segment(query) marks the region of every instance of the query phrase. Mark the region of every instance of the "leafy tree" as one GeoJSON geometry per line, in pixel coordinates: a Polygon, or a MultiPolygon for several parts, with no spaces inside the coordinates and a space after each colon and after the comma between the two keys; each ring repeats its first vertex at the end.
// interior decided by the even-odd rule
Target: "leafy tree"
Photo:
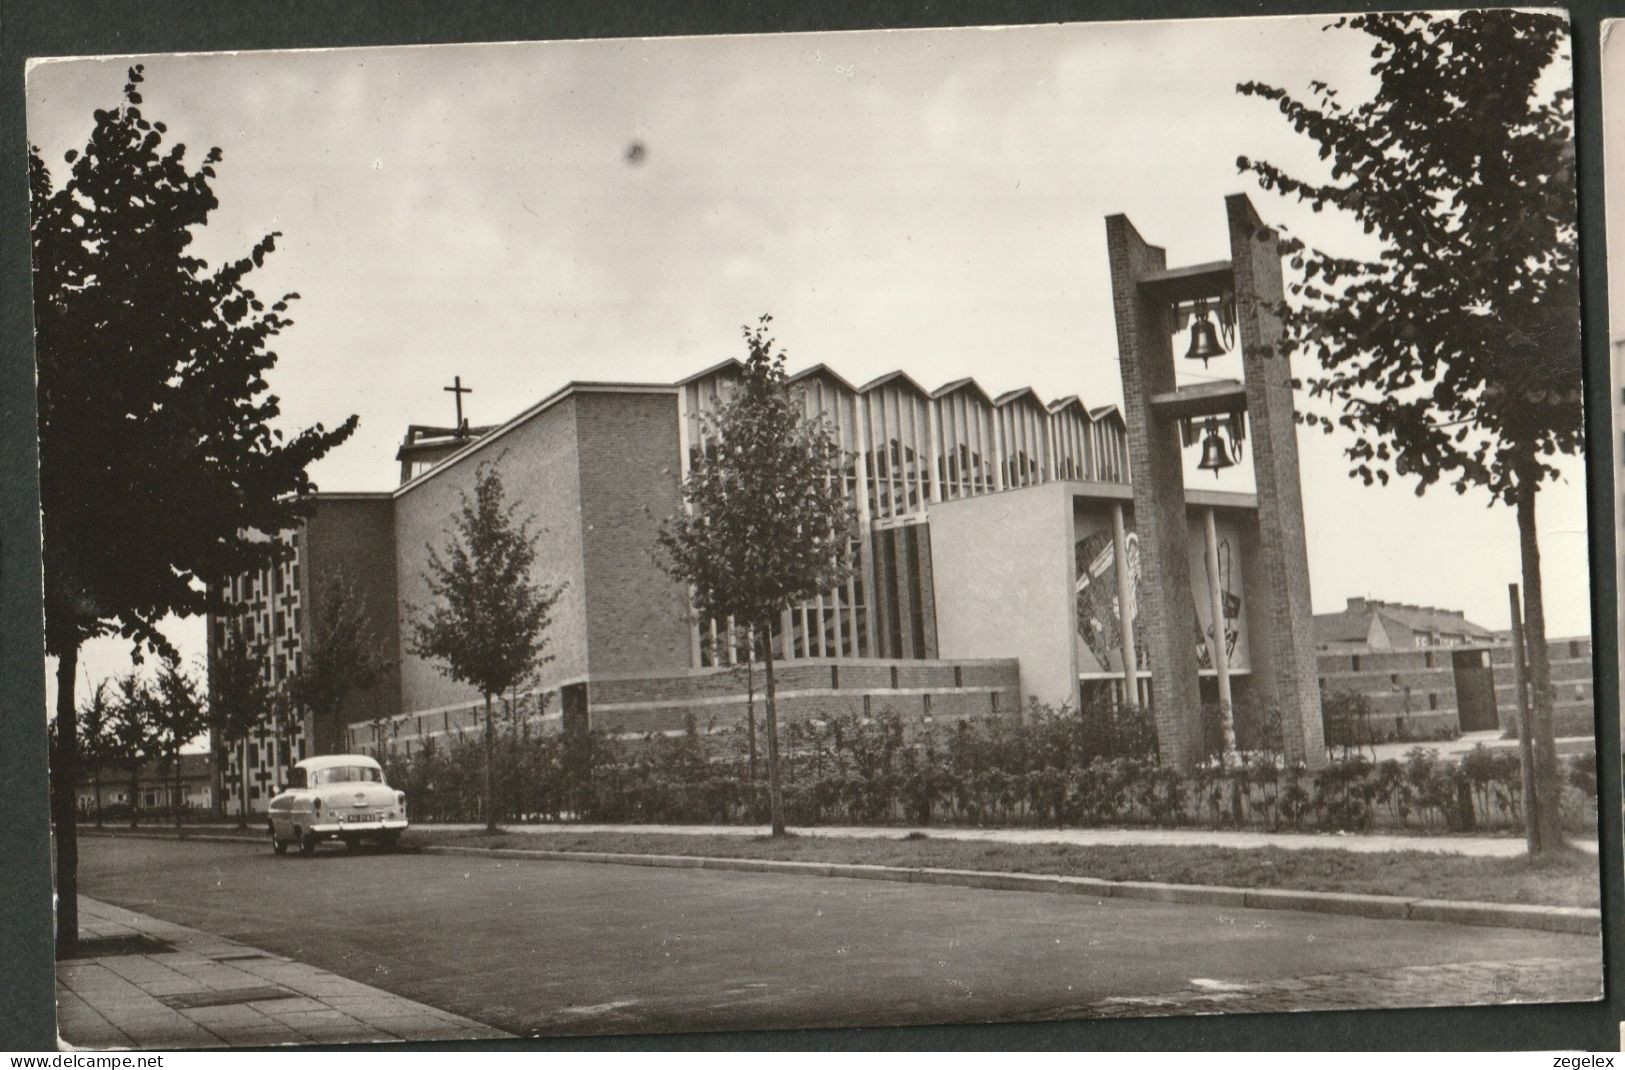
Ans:
{"type": "Polygon", "coordinates": [[[95,125],[83,150],[67,153],[68,178],[58,187],[36,148],[29,154],[47,653],[57,657],[59,756],[53,799],[58,855],[58,942],[69,947],[77,941],[77,857],[73,797],[78,765],[74,689],[79,647],[88,638],[115,632],[162,653],[171,650],[156,626],[167,614],[190,615],[206,610],[213,581],[254,568],[286,550],[277,541],[253,542],[246,533],[283,531],[304,511],[303,494],[314,489],[306,468],[353,433],[355,416],[330,432],[319,425],[286,438],[272,426],[281,408],[264,379],[277,360],[267,343],[292,322],[284,316],[294,293],[266,305],[244,282],[274,248],[275,232],[258,241],[243,258],[212,268],[187,249],[218,203],[211,185],[223,153],[214,147],[195,171],[186,164],[184,145],[163,146],[167,128],[141,114],[141,66],[131,67],[119,106],[94,112],[95,125]]]}
{"type": "Polygon", "coordinates": [[[327,577],[317,588],[310,618],[310,643],[301,650],[299,669],[289,680],[289,693],[294,705],[314,713],[316,725],[329,728],[327,744],[335,753],[344,750],[342,707],[351,692],[371,690],[393,663],[376,634],[362,598],[349,576],[339,571],[327,577]]]}
{"type": "Polygon", "coordinates": [[[181,750],[209,728],[208,710],[194,679],[186,673],[176,658],[166,658],[160,668],[154,690],[153,717],[153,744],[162,765],[172,773],[175,790],[173,797],[173,817],[177,828],[181,823],[181,804],[183,789],[181,750]]]}
{"type": "Polygon", "coordinates": [[[137,827],[140,808],[140,775],[147,760],[154,756],[158,737],[159,701],[150,683],[142,677],[138,670],[133,670],[118,678],[116,704],[111,724],[109,754],[110,760],[129,776],[130,826],[137,827]]]}
{"type": "MultiPolygon", "coordinates": [[[[272,697],[262,675],[260,659],[245,640],[232,635],[217,648],[209,664],[208,726],[220,783],[224,783],[224,769],[230,765],[238,775],[239,827],[247,828],[248,777],[244,764],[233,759],[233,751],[246,741],[256,725],[269,716],[272,697]]],[[[224,791],[219,796],[224,807],[224,791]]]]}
{"type": "Polygon", "coordinates": [[[1346,103],[1325,82],[1312,82],[1309,101],[1256,81],[1238,86],[1240,93],[1274,102],[1296,131],[1316,142],[1329,167],[1328,181],[1293,177],[1266,161],[1237,160],[1265,188],[1352,216],[1381,246],[1374,259],[1359,259],[1292,244],[1293,299],[1282,312],[1291,350],[1313,355],[1320,369],[1307,380],[1310,397],[1323,399],[1333,415],[1307,413],[1306,423],[1353,432],[1351,475],[1385,484],[1394,476],[1414,479],[1418,495],[1443,479],[1460,494],[1476,488],[1515,510],[1526,604],[1540,850],[1563,845],[1536,515],[1537,494],[1545,481],[1558,477],[1555,459],[1581,449],[1583,426],[1571,82],[1559,64],[1567,57],[1568,22],[1562,15],[1496,10],[1441,16],[1384,12],[1340,19],[1332,25],[1371,37],[1376,90],[1364,103],[1346,103]]]}
{"type": "Polygon", "coordinates": [[[749,354],[738,390],[707,423],[703,446],[695,448],[682,491],[689,510],[664,522],[658,540],[664,570],[691,588],[695,607],[702,619],[733,620],[753,627],[762,640],[771,822],[775,837],[785,832],[772,647],[782,614],[796,604],[843,584],[851,573],[850,547],[854,516],[843,489],[844,456],[825,422],[807,420],[791,396],[784,368],[785,356],[767,333],[772,317],[763,315],[756,326],[742,328],[749,354]]]}
{"type": "Polygon", "coordinates": [[[532,578],[536,557],[536,536],[531,532],[532,517],[515,522],[516,505],[507,504],[500,472],[488,461],[477,469],[474,499],[464,495],[443,551],[431,548],[424,577],[435,602],[425,614],[413,607],[412,653],[439,662],[442,674],[480,690],[485,704],[484,731],[485,750],[484,801],[487,830],[496,831],[498,810],[493,792],[495,775],[495,737],[493,698],[528,678],[552,658],[544,652],[551,611],[563,588],[537,585],[532,578]]]}

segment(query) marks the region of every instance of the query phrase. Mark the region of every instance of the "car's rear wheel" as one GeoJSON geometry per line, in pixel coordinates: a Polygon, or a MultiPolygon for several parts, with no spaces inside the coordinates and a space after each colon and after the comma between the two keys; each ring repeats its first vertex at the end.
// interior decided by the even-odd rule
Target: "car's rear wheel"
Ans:
{"type": "Polygon", "coordinates": [[[402,834],[402,830],[390,830],[383,833],[380,838],[381,845],[386,849],[392,850],[398,847],[401,839],[402,834]]]}
{"type": "Polygon", "coordinates": [[[279,855],[285,854],[288,846],[287,842],[281,839],[277,836],[274,824],[268,824],[271,845],[274,852],[279,855]]]}
{"type": "Polygon", "coordinates": [[[299,848],[301,855],[308,856],[315,854],[317,838],[313,833],[306,832],[299,838],[299,848]]]}
{"type": "Polygon", "coordinates": [[[342,835],[341,838],[346,848],[353,851],[359,846],[359,841],[358,837],[351,835],[342,835]]]}

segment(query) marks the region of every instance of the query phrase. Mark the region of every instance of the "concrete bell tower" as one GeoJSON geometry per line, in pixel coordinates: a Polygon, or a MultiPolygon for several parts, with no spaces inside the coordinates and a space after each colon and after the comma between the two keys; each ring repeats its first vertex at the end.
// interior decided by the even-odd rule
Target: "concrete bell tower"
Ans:
{"type": "MultiPolygon", "coordinates": [[[[1277,233],[1263,225],[1247,196],[1238,194],[1225,198],[1231,259],[1170,269],[1164,249],[1148,244],[1123,214],[1105,219],[1129,446],[1135,517],[1143,572],[1140,606],[1152,673],[1152,702],[1162,761],[1188,769],[1201,759],[1203,747],[1197,653],[1190,626],[1195,614],[1190,561],[1190,526],[1183,474],[1183,453],[1193,438],[1191,430],[1209,418],[1248,424],[1257,497],[1255,574],[1269,579],[1253,592],[1251,652],[1254,696],[1262,710],[1280,712],[1283,746],[1289,758],[1316,767],[1325,762],[1290,368],[1281,350],[1284,332],[1277,310],[1284,298],[1277,233]],[[1172,337],[1181,314],[1213,308],[1234,325],[1242,378],[1176,387],[1172,337]]],[[[1217,659],[1221,701],[1229,697],[1222,655],[1217,659]]]]}

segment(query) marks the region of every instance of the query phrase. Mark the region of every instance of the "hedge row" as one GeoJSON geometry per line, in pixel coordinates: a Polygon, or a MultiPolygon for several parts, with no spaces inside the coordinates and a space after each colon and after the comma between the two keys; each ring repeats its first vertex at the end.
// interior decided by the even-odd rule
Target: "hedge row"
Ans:
{"type": "MultiPolygon", "coordinates": [[[[789,723],[781,733],[786,817],[793,824],[931,824],[1026,826],[1142,825],[1337,830],[1522,830],[1521,780],[1516,750],[1477,748],[1457,761],[1442,760],[1434,750],[1415,746],[1404,759],[1379,762],[1350,752],[1315,772],[1285,761],[1256,727],[1251,733],[1266,744],[1228,759],[1211,758],[1189,774],[1157,763],[1149,719],[1138,711],[1088,715],[1034,705],[1024,717],[967,719],[946,728],[885,713],[877,717],[789,723]]],[[[496,793],[500,820],[677,823],[759,823],[766,818],[765,755],[753,779],[744,729],[703,733],[691,722],[685,734],[628,741],[603,732],[544,733],[510,722],[499,731],[496,793]]],[[[484,739],[473,731],[383,757],[390,783],[407,791],[415,820],[483,821],[484,739]]],[[[1565,821],[1574,829],[1595,827],[1595,759],[1585,755],[1566,767],[1565,821]]]]}

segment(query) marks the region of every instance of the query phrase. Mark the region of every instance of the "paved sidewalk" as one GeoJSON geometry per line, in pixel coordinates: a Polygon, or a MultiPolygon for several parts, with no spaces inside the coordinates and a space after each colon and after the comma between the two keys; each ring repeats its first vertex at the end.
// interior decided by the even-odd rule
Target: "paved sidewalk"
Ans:
{"type": "Polygon", "coordinates": [[[64,1048],[123,1048],[166,1049],[506,1038],[510,1034],[277,955],[82,896],[79,900],[82,957],[60,961],[57,969],[58,1029],[64,1048]]]}
{"type": "MultiPolygon", "coordinates": [[[[918,829],[933,839],[1098,846],[1145,845],[1304,849],[1316,848],[1368,853],[1415,851],[1485,857],[1515,857],[1526,852],[1523,838],[1438,835],[1277,833],[1202,829],[1131,828],[1127,829],[960,828],[930,826],[918,829]]],[[[769,826],[596,824],[505,824],[502,831],[515,834],[600,833],[767,836],[769,826]]],[[[907,827],[868,827],[824,826],[791,828],[798,837],[899,838],[910,833],[907,827]]],[[[459,831],[482,831],[484,824],[422,824],[420,828],[459,831]]],[[[1597,853],[1595,839],[1571,841],[1577,849],[1597,853]]]]}
{"type": "MultiPolygon", "coordinates": [[[[1435,751],[1441,758],[1458,759],[1481,744],[1493,750],[1503,749],[1516,752],[1520,742],[1515,738],[1503,739],[1499,729],[1466,733],[1453,740],[1422,742],[1383,743],[1364,749],[1368,752],[1374,752],[1376,761],[1394,759],[1403,761],[1411,749],[1419,748],[1435,751]]],[[[1565,736],[1554,739],[1557,753],[1561,756],[1586,753],[1595,750],[1596,740],[1589,736],[1565,736]]]]}

